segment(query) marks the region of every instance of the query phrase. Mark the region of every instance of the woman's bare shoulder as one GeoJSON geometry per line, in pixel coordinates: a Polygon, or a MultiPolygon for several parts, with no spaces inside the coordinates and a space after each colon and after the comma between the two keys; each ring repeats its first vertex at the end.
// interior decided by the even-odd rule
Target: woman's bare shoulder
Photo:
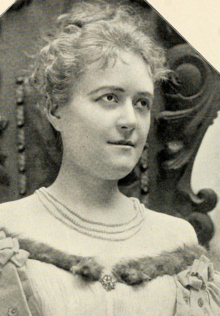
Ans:
{"type": "Polygon", "coordinates": [[[162,239],[163,237],[171,242],[182,244],[196,244],[198,243],[197,236],[194,229],[190,223],[187,220],[170,215],[167,214],[146,209],[146,217],[148,220],[146,221],[148,226],[150,222],[150,224],[153,230],[154,230],[162,239]]]}
{"type": "Polygon", "coordinates": [[[181,226],[186,224],[187,223],[191,226],[185,219],[177,217],[176,216],[167,214],[162,212],[156,211],[146,208],[145,207],[146,216],[152,220],[153,221],[155,221],[158,225],[161,224],[165,225],[176,224],[181,225],[181,226]]]}
{"type": "Polygon", "coordinates": [[[32,214],[36,212],[38,207],[38,203],[37,198],[35,194],[33,194],[29,196],[18,200],[7,202],[0,204],[0,229],[13,230],[19,230],[19,227],[23,226],[23,225],[26,221],[26,225],[28,220],[32,215],[32,214]]]}
{"type": "Polygon", "coordinates": [[[18,212],[24,212],[28,209],[32,207],[32,209],[37,202],[37,198],[35,194],[33,194],[29,196],[21,199],[16,200],[3,203],[0,204],[0,217],[2,213],[8,213],[12,214],[18,212]]]}

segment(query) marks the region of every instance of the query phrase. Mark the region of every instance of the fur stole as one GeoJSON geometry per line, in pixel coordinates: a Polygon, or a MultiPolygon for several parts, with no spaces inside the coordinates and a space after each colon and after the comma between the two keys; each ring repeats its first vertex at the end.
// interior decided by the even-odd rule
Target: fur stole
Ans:
{"type": "MultiPolygon", "coordinates": [[[[167,275],[173,276],[184,270],[189,266],[192,265],[195,259],[199,259],[201,255],[208,255],[204,247],[198,245],[186,246],[178,248],[170,252],[163,251],[160,255],[153,257],[149,256],[121,261],[112,268],[112,273],[117,281],[129,285],[136,285],[156,278],[160,276],[167,275]]],[[[80,276],[87,281],[100,281],[103,274],[104,268],[96,261],[94,257],[84,257],[72,255],[53,248],[45,244],[26,239],[19,239],[20,248],[29,252],[30,254],[29,258],[54,265],[65,270],[71,271],[75,274],[80,276]]]]}

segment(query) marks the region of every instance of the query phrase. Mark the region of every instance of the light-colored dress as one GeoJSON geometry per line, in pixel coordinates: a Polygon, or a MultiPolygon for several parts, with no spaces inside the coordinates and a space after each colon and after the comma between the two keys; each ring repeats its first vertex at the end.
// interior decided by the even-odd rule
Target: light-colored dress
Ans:
{"type": "MultiPolygon", "coordinates": [[[[86,281],[80,276],[64,270],[54,265],[32,259],[28,259],[23,267],[28,278],[42,316],[130,316],[153,316],[220,315],[220,277],[214,273],[208,259],[202,256],[199,260],[194,261],[193,265],[175,275],[163,274],[149,281],[145,281],[138,285],[131,286],[117,281],[113,290],[107,291],[101,281],[86,281]]],[[[114,241],[114,233],[111,241],[103,239],[97,239],[69,229],[54,216],[46,212],[35,193],[28,201],[37,205],[38,214],[33,210],[31,218],[26,212],[22,217],[20,207],[20,222],[25,219],[26,224],[29,220],[29,227],[23,237],[29,237],[33,239],[35,235],[32,231],[31,226],[35,222],[36,231],[41,228],[36,224],[37,220],[42,229],[41,242],[48,243],[47,234],[58,234],[62,237],[62,241],[54,235],[55,242],[51,246],[60,250],[65,241],[65,252],[73,253],[72,249],[77,249],[74,254],[94,257],[104,268],[102,276],[111,276],[113,267],[122,260],[136,259],[146,257],[158,258],[165,251],[169,254],[173,254],[177,248],[186,246],[191,247],[197,243],[195,232],[188,222],[170,216],[145,209],[140,229],[128,239],[127,236],[128,232],[120,233],[121,238],[125,234],[125,240],[114,241]],[[44,228],[45,222],[50,224],[46,233],[44,228]],[[74,240],[71,235],[74,234],[74,240]]],[[[16,212],[14,212],[14,220],[11,224],[11,231],[15,230],[18,224],[16,212]]],[[[17,232],[23,229],[21,225],[17,232]]],[[[132,225],[132,222],[127,224],[132,225]]]]}

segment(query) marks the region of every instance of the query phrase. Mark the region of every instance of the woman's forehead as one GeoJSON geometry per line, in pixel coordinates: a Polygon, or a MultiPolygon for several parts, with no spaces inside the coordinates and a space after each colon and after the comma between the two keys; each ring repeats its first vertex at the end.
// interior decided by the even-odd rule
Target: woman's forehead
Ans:
{"type": "Polygon", "coordinates": [[[148,92],[153,94],[154,86],[153,80],[151,72],[150,67],[143,59],[142,57],[132,53],[122,53],[118,58],[111,62],[105,67],[101,67],[99,62],[92,63],[86,70],[82,75],[78,83],[78,85],[81,91],[95,90],[101,87],[109,86],[120,87],[125,90],[133,88],[132,90],[145,91],[147,90],[148,92]]]}

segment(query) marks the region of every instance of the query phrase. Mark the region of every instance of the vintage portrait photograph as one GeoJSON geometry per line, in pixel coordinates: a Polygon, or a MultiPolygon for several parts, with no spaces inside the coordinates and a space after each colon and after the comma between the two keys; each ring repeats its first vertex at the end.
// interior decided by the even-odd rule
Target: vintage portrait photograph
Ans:
{"type": "Polygon", "coordinates": [[[220,316],[220,76],[218,71],[148,1],[140,0],[17,0],[0,16],[0,316],[216,316],[220,316]]]}

